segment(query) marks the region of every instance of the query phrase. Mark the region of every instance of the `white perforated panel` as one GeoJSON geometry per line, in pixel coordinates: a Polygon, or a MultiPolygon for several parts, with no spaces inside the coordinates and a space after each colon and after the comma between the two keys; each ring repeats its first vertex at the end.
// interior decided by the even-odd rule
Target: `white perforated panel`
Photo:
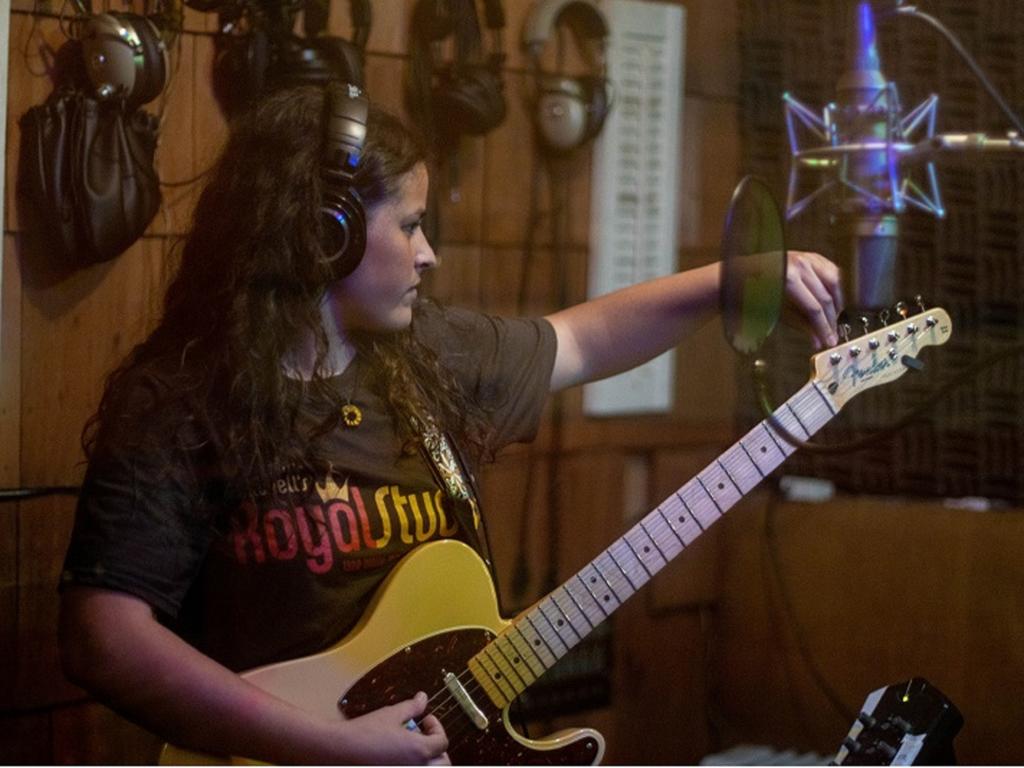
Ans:
{"type": "MultiPolygon", "coordinates": [[[[601,4],[611,27],[608,68],[614,91],[614,105],[595,147],[593,167],[588,295],[594,297],[674,271],[676,263],[679,142],[683,86],[683,53],[685,34],[685,9],[680,6],[634,0],[607,0],[601,4]]],[[[601,416],[670,410],[672,404],[674,355],[670,352],[633,371],[584,387],[584,409],[587,414],[601,416]]]]}

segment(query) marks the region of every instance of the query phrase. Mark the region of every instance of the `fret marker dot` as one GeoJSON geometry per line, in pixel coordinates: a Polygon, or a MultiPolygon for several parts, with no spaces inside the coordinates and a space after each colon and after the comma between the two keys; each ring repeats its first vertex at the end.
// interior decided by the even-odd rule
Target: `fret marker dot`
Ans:
{"type": "Polygon", "coordinates": [[[540,639],[535,639],[534,641],[534,645],[539,647],[541,643],[540,639]]]}
{"type": "Polygon", "coordinates": [[[557,622],[557,626],[561,627],[562,626],[564,625],[564,620],[560,619],[557,622]]]}
{"type": "Polygon", "coordinates": [[[650,547],[645,545],[643,549],[644,553],[649,553],[650,551],[650,547]]]}
{"type": "Polygon", "coordinates": [[[494,675],[494,679],[497,680],[501,678],[502,676],[503,675],[499,672],[496,672],[494,675]]]}
{"type": "Polygon", "coordinates": [[[521,661],[519,657],[514,657],[514,659],[513,660],[515,664],[519,664],[521,661]]]}
{"type": "Polygon", "coordinates": [[[719,490],[723,490],[725,486],[724,487],[724,483],[719,483],[717,487],[719,490]]]}
{"type": "Polygon", "coordinates": [[[765,452],[766,454],[767,450],[766,446],[762,446],[760,449],[760,452],[764,454],[765,452]]]}
{"type": "Polygon", "coordinates": [[[596,577],[591,576],[590,581],[592,584],[597,582],[596,577]]]}
{"type": "Polygon", "coordinates": [[[684,523],[685,521],[685,516],[680,515],[678,518],[678,520],[680,523],[684,523]]]}
{"type": "Polygon", "coordinates": [[[606,595],[603,596],[604,601],[607,602],[610,600],[610,596],[606,594],[606,595]]]}

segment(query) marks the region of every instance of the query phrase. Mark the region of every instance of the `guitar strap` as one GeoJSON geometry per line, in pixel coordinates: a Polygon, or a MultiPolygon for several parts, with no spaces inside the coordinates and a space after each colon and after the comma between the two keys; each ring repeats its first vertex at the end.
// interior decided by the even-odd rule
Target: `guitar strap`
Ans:
{"type": "Polygon", "coordinates": [[[447,434],[441,431],[432,417],[410,417],[414,431],[420,435],[419,447],[438,484],[446,493],[456,518],[468,544],[474,548],[485,562],[493,577],[495,573],[478,500],[478,494],[474,479],[456,445],[447,434]]]}

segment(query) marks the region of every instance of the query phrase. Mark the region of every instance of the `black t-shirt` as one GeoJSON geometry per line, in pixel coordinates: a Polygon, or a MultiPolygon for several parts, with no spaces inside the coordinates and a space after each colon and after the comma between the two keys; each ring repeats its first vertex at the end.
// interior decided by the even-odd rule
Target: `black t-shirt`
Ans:
{"type": "MultiPolygon", "coordinates": [[[[172,458],[131,454],[98,445],[88,468],[62,579],[63,583],[97,586],[128,592],[150,603],[164,620],[205,653],[236,670],[316,652],[336,641],[352,626],[395,561],[424,541],[458,535],[458,525],[451,504],[419,452],[405,453],[381,398],[358,386],[359,365],[352,365],[329,383],[363,412],[358,428],[340,427],[321,439],[331,468],[317,477],[305,470],[285,471],[269,488],[252,488],[244,502],[219,508],[223,484],[208,468],[217,465],[180,435],[168,448],[172,458]]],[[[553,329],[545,320],[502,319],[463,310],[441,309],[428,304],[417,310],[413,331],[436,352],[464,389],[481,404],[494,429],[496,447],[534,437],[549,385],[556,347],[553,329]]],[[[322,422],[325,407],[306,403],[299,418],[322,422]]]]}

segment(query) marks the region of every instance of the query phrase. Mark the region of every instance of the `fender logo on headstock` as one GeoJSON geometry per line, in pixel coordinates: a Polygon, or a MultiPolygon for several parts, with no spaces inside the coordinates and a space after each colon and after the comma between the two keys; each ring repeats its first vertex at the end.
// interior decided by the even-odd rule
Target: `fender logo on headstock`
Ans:
{"type": "Polygon", "coordinates": [[[881,356],[872,361],[871,365],[863,368],[858,368],[854,363],[847,367],[842,373],[841,380],[845,380],[850,379],[855,387],[858,382],[869,380],[874,376],[889,368],[894,364],[892,360],[885,356],[881,356]]]}

